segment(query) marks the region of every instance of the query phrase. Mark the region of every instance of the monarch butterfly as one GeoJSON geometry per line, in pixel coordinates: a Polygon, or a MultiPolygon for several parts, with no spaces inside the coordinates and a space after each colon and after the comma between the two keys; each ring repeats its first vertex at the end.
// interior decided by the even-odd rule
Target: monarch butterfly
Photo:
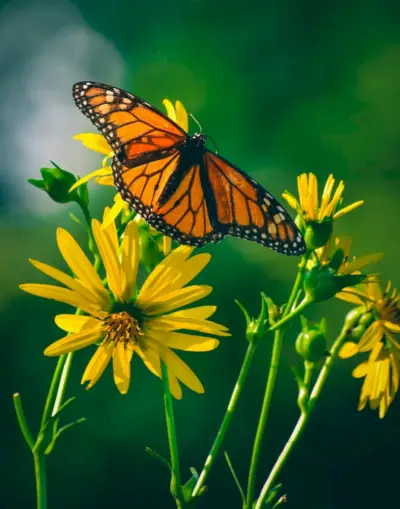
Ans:
{"type": "Polygon", "coordinates": [[[123,90],[95,82],[77,82],[73,87],[73,96],[77,106],[103,134],[115,153],[112,163],[114,183],[124,200],[152,226],[181,243],[196,246],[219,241],[226,235],[240,237],[260,243],[286,255],[299,255],[305,251],[305,243],[298,229],[286,211],[268,191],[234,165],[206,148],[206,136],[200,133],[190,136],[174,122],[150,104],[123,90]]]}

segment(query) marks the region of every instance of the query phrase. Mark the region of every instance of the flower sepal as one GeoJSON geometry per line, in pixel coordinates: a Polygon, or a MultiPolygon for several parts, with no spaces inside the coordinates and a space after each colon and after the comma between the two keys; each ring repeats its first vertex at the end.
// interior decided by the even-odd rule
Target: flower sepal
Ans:
{"type": "Polygon", "coordinates": [[[332,233],[333,227],[333,220],[330,218],[326,218],[321,221],[314,221],[308,222],[304,235],[304,239],[308,250],[312,251],[325,245],[328,241],[332,233]]]}
{"type": "Polygon", "coordinates": [[[197,507],[199,497],[200,497],[206,492],[207,488],[205,485],[199,491],[195,497],[192,497],[192,494],[197,482],[199,477],[198,473],[194,467],[190,467],[190,471],[192,475],[190,478],[181,488],[183,499],[187,507],[193,508],[197,507]]]}
{"type": "Polygon", "coordinates": [[[243,305],[237,299],[235,302],[244,314],[246,321],[246,339],[251,343],[255,343],[257,344],[264,338],[268,331],[268,321],[267,317],[274,319],[279,315],[276,307],[272,300],[263,293],[261,293],[261,307],[259,315],[257,318],[251,318],[250,315],[243,305]]]}
{"type": "Polygon", "coordinates": [[[327,343],[326,338],[327,326],[326,319],[322,318],[320,322],[309,326],[306,318],[302,316],[301,318],[302,324],[302,330],[296,339],[295,346],[297,352],[306,362],[315,363],[326,356],[327,352],[327,343]]]}
{"type": "Polygon", "coordinates": [[[354,286],[364,281],[367,276],[364,274],[356,274],[338,275],[337,273],[331,265],[323,266],[316,264],[312,269],[307,272],[304,281],[304,291],[309,298],[316,302],[327,300],[332,297],[333,297],[344,288],[354,286]]]}
{"type": "Polygon", "coordinates": [[[71,173],[61,168],[53,162],[54,168],[41,168],[40,172],[41,172],[43,179],[28,179],[29,183],[30,183],[37,188],[46,192],[54,202],[64,204],[69,203],[74,201],[87,207],[88,201],[87,186],[81,186],[79,191],[76,189],[70,192],[70,188],[77,182],[77,178],[71,173]]]}

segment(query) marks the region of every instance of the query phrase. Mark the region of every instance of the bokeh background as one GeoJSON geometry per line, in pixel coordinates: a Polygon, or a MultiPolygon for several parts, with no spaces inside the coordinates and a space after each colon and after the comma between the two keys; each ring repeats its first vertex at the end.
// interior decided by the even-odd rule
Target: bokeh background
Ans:
{"type": "MultiPolygon", "coordinates": [[[[42,356],[44,347],[61,335],[52,318],[67,307],[22,294],[17,284],[42,279],[27,261],[30,256],[63,267],[55,242],[55,228],[61,224],[84,241],[78,226],[68,218],[67,212],[79,213],[74,207],[57,205],[25,182],[53,160],[66,169],[82,175],[100,166],[100,157],[86,150],[71,136],[94,129],[73,104],[70,88],[75,81],[91,79],[126,88],[158,106],[164,97],[182,100],[216,141],[221,152],[278,196],[285,189],[296,191],[296,174],[313,170],[323,181],[331,171],[346,182],[345,201],[365,200],[365,206],[338,222],[336,231],[352,237],[354,255],[382,251],[386,254],[378,269],[384,281],[390,278],[399,286],[400,78],[400,4],[395,0],[340,1],[327,3],[287,0],[261,2],[253,0],[122,1],[13,0],[2,6],[0,32],[0,98],[0,257],[1,411],[0,508],[34,508],[34,481],[30,453],[20,435],[13,412],[11,393],[20,391],[31,428],[36,429],[55,361],[42,356]]],[[[167,454],[161,384],[138,362],[134,363],[132,388],[127,396],[120,396],[107,375],[88,393],[78,384],[90,351],[76,355],[67,394],[78,396],[67,417],[87,416],[88,421],[62,436],[49,460],[49,507],[58,509],[131,507],[139,509],[172,508],[166,470],[145,453],[145,445],[167,454]]],[[[360,381],[351,378],[352,360],[338,362],[307,430],[281,476],[289,508],[326,509],[397,507],[398,457],[400,450],[400,401],[395,402],[382,422],[374,411],[356,412],[360,381]]],[[[244,321],[232,300],[237,297],[256,315],[261,290],[283,303],[296,271],[296,262],[252,243],[230,238],[209,248],[214,260],[199,279],[216,287],[208,301],[219,305],[217,320],[229,326],[233,333],[215,353],[183,355],[203,381],[207,392],[202,397],[187,391],[175,407],[183,470],[188,477],[190,465],[201,469],[224,411],[245,350],[244,321]]],[[[270,353],[269,340],[260,348],[225,444],[241,480],[245,481],[270,353]]],[[[297,419],[296,388],[289,364],[298,362],[293,347],[295,327],[287,336],[260,466],[260,486],[297,419]]],[[[222,456],[209,477],[209,491],[200,504],[203,508],[240,507],[240,499],[222,456]]],[[[311,320],[328,317],[330,341],[334,338],[348,305],[331,301],[307,313],[311,320]]],[[[91,186],[94,215],[111,200],[112,192],[91,186]]]]}

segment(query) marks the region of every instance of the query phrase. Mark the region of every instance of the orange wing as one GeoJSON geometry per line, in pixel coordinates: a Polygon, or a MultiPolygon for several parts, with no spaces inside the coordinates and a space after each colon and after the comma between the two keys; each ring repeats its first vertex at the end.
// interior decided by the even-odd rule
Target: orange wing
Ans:
{"type": "Polygon", "coordinates": [[[287,255],[299,255],[305,251],[304,241],[297,227],[285,210],[272,195],[256,182],[236,167],[224,159],[211,152],[207,151],[204,156],[204,163],[207,169],[207,173],[213,195],[215,199],[217,220],[220,224],[219,229],[227,234],[255,241],[287,255]]]}
{"type": "Polygon", "coordinates": [[[73,90],[73,96],[76,104],[81,110],[94,124],[102,133],[110,144],[119,160],[127,167],[132,167],[171,154],[175,146],[183,143],[187,135],[181,128],[162,113],[144,101],[118,88],[109,86],[94,82],[81,82],[74,85],[73,90]]]}
{"type": "Polygon", "coordinates": [[[195,165],[184,170],[183,176],[178,170],[181,153],[177,150],[170,155],[162,159],[131,168],[125,166],[115,157],[112,164],[115,184],[122,196],[146,221],[164,234],[169,236],[183,244],[200,246],[209,242],[218,242],[224,235],[217,231],[212,223],[209,207],[206,201],[201,180],[200,165],[195,165]]]}

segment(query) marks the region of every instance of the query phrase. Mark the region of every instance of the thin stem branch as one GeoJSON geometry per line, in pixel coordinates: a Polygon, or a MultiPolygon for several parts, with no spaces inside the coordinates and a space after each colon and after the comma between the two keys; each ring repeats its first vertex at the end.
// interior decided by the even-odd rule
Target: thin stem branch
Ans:
{"type": "Polygon", "coordinates": [[[251,341],[248,345],[241,369],[221,424],[216,437],[192,493],[192,498],[196,497],[199,493],[204,484],[207,477],[223,441],[238,401],[252,361],[255,350],[257,345],[251,341]]]}
{"type": "Polygon", "coordinates": [[[16,414],[19,425],[24,438],[28,446],[32,450],[34,446],[34,440],[26,420],[25,414],[23,409],[22,404],[21,398],[19,393],[15,393],[13,396],[13,400],[16,414]]]}
{"type": "Polygon", "coordinates": [[[58,359],[54,373],[51,382],[42,416],[40,427],[40,430],[43,430],[52,414],[52,409],[57,391],[58,386],[62,371],[65,363],[67,359],[67,354],[62,354],[58,359]]]}
{"type": "Polygon", "coordinates": [[[313,410],[316,402],[320,395],[332,367],[334,361],[347,335],[347,327],[343,327],[342,331],[332,346],[328,356],[326,358],[323,366],[315,383],[309,399],[306,411],[302,412],[287,442],[270,473],[261,491],[260,495],[254,509],[261,509],[271,488],[275,483],[278,476],[286,462],[295,445],[302,434],[307,424],[313,410]]]}
{"type": "Polygon", "coordinates": [[[253,503],[258,466],[266,426],[267,422],[278,371],[284,335],[284,331],[281,328],[282,326],[301,312],[312,302],[306,295],[300,304],[292,311],[293,306],[303,282],[307,260],[309,255],[307,252],[303,257],[292,289],[281,320],[268,329],[271,331],[275,331],[273,347],[266,386],[259,420],[254,441],[249,471],[247,489],[246,502],[244,507],[250,509],[253,503]]]}
{"type": "Polygon", "coordinates": [[[164,404],[167,428],[169,446],[172,472],[171,481],[171,492],[175,499],[178,508],[183,507],[182,496],[182,491],[180,471],[178,447],[176,433],[172,397],[169,384],[168,373],[167,367],[163,361],[161,362],[163,385],[164,383],[164,404]]]}
{"type": "Polygon", "coordinates": [[[54,405],[51,414],[52,417],[57,413],[63,401],[64,393],[65,395],[66,386],[70,371],[74,352],[69,352],[71,353],[66,354],[66,358],[63,367],[58,386],[57,391],[54,402],[54,405]]]}

